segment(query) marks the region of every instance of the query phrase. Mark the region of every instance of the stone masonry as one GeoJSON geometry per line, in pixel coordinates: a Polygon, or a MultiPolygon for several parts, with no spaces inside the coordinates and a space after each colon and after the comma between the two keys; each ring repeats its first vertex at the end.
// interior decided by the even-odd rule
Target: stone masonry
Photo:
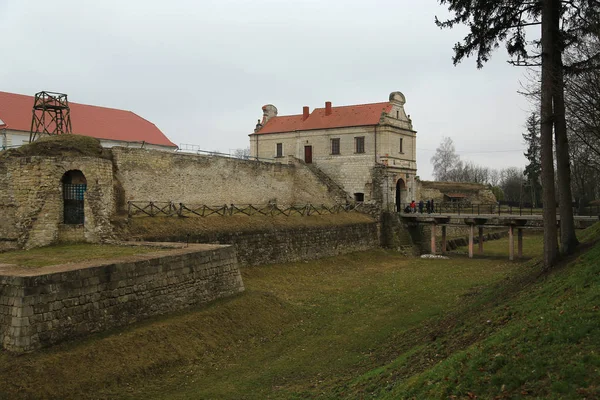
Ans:
{"type": "Polygon", "coordinates": [[[234,249],[230,246],[193,244],[183,248],[128,257],[118,260],[61,265],[34,269],[9,265],[0,265],[0,343],[4,349],[15,352],[24,352],[51,345],[68,339],[125,325],[154,316],[200,304],[242,292],[244,288],[234,249]]]}
{"type": "Polygon", "coordinates": [[[69,232],[70,238],[77,238],[81,241],[96,242],[112,238],[110,219],[114,212],[113,187],[113,167],[110,160],[93,157],[49,157],[34,156],[30,157],[6,157],[0,159],[0,214],[2,218],[0,225],[0,251],[9,249],[45,246],[58,241],[63,220],[62,177],[68,170],[81,170],[87,179],[87,190],[85,194],[85,224],[76,232],[69,232]]]}
{"type": "Polygon", "coordinates": [[[164,152],[125,148],[112,148],[113,159],[117,172],[116,176],[123,187],[126,201],[171,201],[185,203],[214,205],[231,204],[265,204],[273,200],[280,204],[333,204],[338,200],[329,193],[328,187],[315,176],[309,169],[298,163],[273,163],[178,153],[174,154],[164,152]]]}

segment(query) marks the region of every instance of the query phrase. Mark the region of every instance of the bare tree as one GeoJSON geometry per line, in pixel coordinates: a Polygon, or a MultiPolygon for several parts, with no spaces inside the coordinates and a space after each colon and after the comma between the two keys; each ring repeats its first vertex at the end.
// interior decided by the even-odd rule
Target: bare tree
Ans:
{"type": "Polygon", "coordinates": [[[247,148],[239,148],[234,150],[233,155],[235,158],[244,159],[249,159],[250,157],[250,147],[245,147],[247,148]]]}
{"type": "Polygon", "coordinates": [[[444,137],[440,146],[436,149],[436,153],[432,156],[431,161],[433,165],[433,174],[437,181],[451,181],[453,176],[452,174],[456,169],[457,167],[462,166],[460,158],[456,153],[452,139],[448,137],[444,137]]]}

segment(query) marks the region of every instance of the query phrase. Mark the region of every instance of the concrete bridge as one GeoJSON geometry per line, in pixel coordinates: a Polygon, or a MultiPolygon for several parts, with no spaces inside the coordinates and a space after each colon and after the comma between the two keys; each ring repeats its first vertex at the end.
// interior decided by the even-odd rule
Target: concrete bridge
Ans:
{"type": "MultiPolygon", "coordinates": [[[[432,254],[436,254],[436,244],[437,228],[441,226],[441,248],[442,254],[446,254],[446,226],[469,226],[469,258],[473,258],[474,250],[475,227],[478,227],[478,254],[483,256],[483,228],[507,228],[509,236],[509,260],[513,261],[515,256],[514,239],[515,229],[517,234],[517,257],[522,257],[523,251],[523,229],[543,229],[543,215],[477,214],[452,213],[438,214],[410,213],[401,212],[401,218],[410,223],[431,225],[431,248],[432,254]]],[[[583,229],[600,220],[598,216],[574,216],[576,229],[583,229]]],[[[557,214],[557,224],[560,230],[560,216],[557,214]]]]}

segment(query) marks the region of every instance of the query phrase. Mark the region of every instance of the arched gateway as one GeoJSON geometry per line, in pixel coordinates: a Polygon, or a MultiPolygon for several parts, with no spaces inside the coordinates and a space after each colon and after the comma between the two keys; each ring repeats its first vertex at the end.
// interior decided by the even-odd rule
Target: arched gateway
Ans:
{"type": "Polygon", "coordinates": [[[400,178],[397,182],[396,185],[396,211],[400,213],[402,205],[403,202],[408,202],[405,200],[406,186],[404,180],[400,178]]]}

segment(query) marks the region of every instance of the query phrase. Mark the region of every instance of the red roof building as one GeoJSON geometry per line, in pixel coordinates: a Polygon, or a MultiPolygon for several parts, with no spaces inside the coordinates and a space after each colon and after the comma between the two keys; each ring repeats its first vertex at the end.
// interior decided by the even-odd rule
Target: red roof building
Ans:
{"type": "Polygon", "coordinates": [[[326,102],[324,107],[315,109],[311,112],[308,106],[303,107],[301,114],[280,116],[276,107],[270,104],[262,107],[263,117],[256,126],[254,133],[250,134],[250,143],[251,155],[256,157],[282,159],[290,156],[303,161],[308,164],[314,164],[345,189],[350,196],[359,201],[376,202],[399,205],[410,201],[409,196],[414,195],[416,168],[416,131],[413,130],[412,121],[404,111],[405,97],[401,92],[392,92],[387,102],[341,106],[334,107],[331,102],[326,102]],[[374,182],[373,168],[383,169],[387,183],[374,182]]]}
{"type": "MultiPolygon", "coordinates": [[[[143,144],[147,148],[170,150],[174,150],[178,147],[166,137],[164,133],[152,123],[130,111],[69,102],[72,133],[98,138],[104,147],[121,146],[134,146],[139,147],[143,144]]],[[[0,133],[3,147],[17,147],[29,141],[29,133],[31,128],[34,97],[25,95],[4,92],[0,92],[0,133]]]]}

